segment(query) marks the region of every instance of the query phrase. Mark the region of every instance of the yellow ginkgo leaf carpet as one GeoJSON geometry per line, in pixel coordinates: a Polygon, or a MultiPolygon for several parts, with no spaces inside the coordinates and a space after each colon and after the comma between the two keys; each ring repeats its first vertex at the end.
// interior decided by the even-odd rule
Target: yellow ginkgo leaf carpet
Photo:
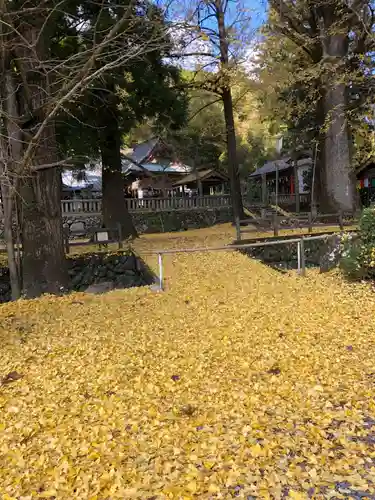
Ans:
{"type": "MultiPolygon", "coordinates": [[[[0,499],[80,499],[301,498],[375,498],[375,297],[368,285],[346,284],[338,274],[320,275],[312,271],[306,278],[280,273],[235,252],[171,255],[165,258],[167,291],[159,293],[146,288],[112,292],[101,296],[76,294],[61,298],[46,297],[32,301],[21,301],[0,307],[1,354],[0,359],[0,499]]],[[[139,252],[161,245],[146,238],[137,243],[139,252]]],[[[193,242],[181,237],[180,246],[199,244],[199,236],[193,242]]],[[[176,236],[170,246],[179,246],[176,236]]]]}

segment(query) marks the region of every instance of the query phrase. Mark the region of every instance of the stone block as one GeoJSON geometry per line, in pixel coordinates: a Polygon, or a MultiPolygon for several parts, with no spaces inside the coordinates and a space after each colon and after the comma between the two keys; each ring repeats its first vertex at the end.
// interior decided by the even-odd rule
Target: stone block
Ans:
{"type": "Polygon", "coordinates": [[[327,242],[324,246],[321,253],[320,260],[319,264],[321,273],[325,273],[338,266],[341,258],[341,254],[342,248],[340,235],[334,235],[327,238],[327,242]]]}
{"type": "Polygon", "coordinates": [[[91,285],[85,289],[85,293],[98,294],[106,293],[114,288],[114,283],[110,281],[106,281],[108,282],[103,282],[91,285]]]}

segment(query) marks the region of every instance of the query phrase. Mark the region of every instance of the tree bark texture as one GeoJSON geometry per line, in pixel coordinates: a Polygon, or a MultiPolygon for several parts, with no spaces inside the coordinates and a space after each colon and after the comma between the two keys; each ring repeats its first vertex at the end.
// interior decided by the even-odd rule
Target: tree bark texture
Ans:
{"type": "MultiPolygon", "coordinates": [[[[34,173],[30,167],[40,165],[57,163],[59,159],[57,147],[54,123],[52,119],[45,127],[35,148],[30,162],[19,171],[20,179],[20,202],[21,222],[23,295],[29,298],[37,297],[43,293],[59,294],[68,286],[68,275],[65,256],[61,208],[61,168],[51,168],[34,173]]],[[[50,96],[51,90],[48,75],[41,68],[40,61],[45,60],[46,49],[44,43],[48,42],[41,31],[42,26],[24,25],[23,37],[36,49],[30,50],[27,44],[20,47],[18,54],[19,69],[24,84],[21,88],[20,99],[21,113],[30,112],[33,118],[24,130],[24,142],[26,146],[44,119],[44,114],[40,118],[38,112],[50,96]]]]}
{"type": "Polygon", "coordinates": [[[12,300],[16,300],[20,298],[21,294],[20,278],[18,269],[15,249],[14,245],[13,224],[13,205],[14,199],[6,180],[1,183],[1,190],[3,209],[4,235],[6,245],[11,291],[12,300]]]}
{"type": "Polygon", "coordinates": [[[230,89],[224,89],[222,93],[226,131],[228,164],[228,172],[230,180],[230,185],[234,220],[238,217],[239,219],[243,219],[243,205],[241,191],[241,187],[238,169],[236,140],[234,119],[233,114],[233,106],[232,97],[230,89]]]}
{"type": "Polygon", "coordinates": [[[100,145],[102,161],[102,210],[103,222],[106,228],[114,229],[121,225],[122,238],[136,237],[137,233],[127,207],[124,192],[124,179],[122,174],[121,151],[120,153],[121,143],[120,130],[115,121],[111,126],[110,122],[103,130],[100,135],[100,145]]]}
{"type": "Polygon", "coordinates": [[[345,80],[346,62],[349,46],[349,35],[345,26],[340,26],[338,14],[333,5],[326,5],[321,12],[320,26],[321,30],[322,50],[324,72],[322,78],[322,107],[324,114],[324,141],[322,151],[322,156],[324,171],[320,177],[321,184],[325,192],[325,197],[327,208],[337,210],[353,212],[356,208],[355,174],[352,168],[351,145],[351,136],[347,118],[348,98],[348,89],[345,80]]]}
{"type": "Polygon", "coordinates": [[[350,138],[346,113],[346,88],[344,84],[338,84],[328,89],[324,98],[324,105],[326,120],[324,147],[323,153],[324,173],[322,180],[326,193],[327,205],[332,207],[335,211],[339,210],[353,212],[356,207],[355,173],[352,167],[350,145],[350,138]]]}
{"type": "Polygon", "coordinates": [[[235,126],[233,112],[233,102],[228,77],[225,73],[229,68],[229,56],[228,39],[225,24],[225,14],[223,8],[223,2],[220,0],[215,0],[216,16],[218,25],[218,29],[220,52],[221,70],[224,71],[223,82],[221,94],[224,110],[224,115],[226,131],[228,164],[228,172],[230,180],[230,185],[232,201],[232,206],[234,221],[238,218],[242,219],[244,214],[238,166],[235,126]]]}
{"type": "Polygon", "coordinates": [[[355,211],[358,205],[358,197],[355,187],[355,175],[352,165],[352,137],[348,122],[348,89],[350,84],[348,77],[350,70],[350,43],[353,27],[344,2],[327,1],[325,2],[311,2],[303,12],[296,3],[279,1],[270,2],[276,11],[280,13],[281,25],[280,32],[305,50],[309,55],[312,63],[320,72],[319,76],[321,99],[316,104],[316,118],[321,128],[319,139],[320,145],[314,187],[320,211],[355,211]]]}
{"type": "MultiPolygon", "coordinates": [[[[22,262],[23,294],[29,298],[36,297],[44,293],[58,294],[65,290],[68,284],[68,278],[64,247],[61,207],[61,172],[59,168],[53,168],[28,175],[23,179],[21,191],[22,235],[22,245],[23,251],[22,262]]],[[[37,159],[41,158],[40,151],[37,159]]]]}
{"type": "Polygon", "coordinates": [[[8,66],[3,68],[3,72],[1,84],[1,92],[4,97],[1,104],[4,124],[3,130],[5,133],[1,136],[0,143],[1,154],[0,173],[0,179],[1,195],[3,208],[4,236],[6,245],[12,300],[20,299],[21,293],[20,268],[14,245],[13,219],[15,204],[16,180],[13,175],[16,165],[20,158],[22,147],[22,136],[20,128],[15,124],[18,117],[18,112],[16,98],[16,88],[12,74],[8,66]]]}

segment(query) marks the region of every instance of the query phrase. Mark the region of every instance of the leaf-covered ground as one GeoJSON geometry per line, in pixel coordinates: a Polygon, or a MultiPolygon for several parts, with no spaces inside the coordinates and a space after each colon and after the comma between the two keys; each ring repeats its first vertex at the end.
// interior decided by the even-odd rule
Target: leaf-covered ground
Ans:
{"type": "MultiPolygon", "coordinates": [[[[307,278],[282,274],[233,251],[165,256],[168,289],[161,294],[144,289],[112,292],[104,296],[73,295],[57,299],[51,297],[5,305],[0,308],[1,355],[0,360],[0,499],[83,499],[298,498],[375,498],[375,331],[374,326],[375,296],[367,285],[348,285],[336,274],[322,276],[311,272],[307,278]]],[[[210,245],[232,238],[232,228],[225,226],[216,230],[141,238],[135,245],[139,253],[152,248],[210,245]]]]}

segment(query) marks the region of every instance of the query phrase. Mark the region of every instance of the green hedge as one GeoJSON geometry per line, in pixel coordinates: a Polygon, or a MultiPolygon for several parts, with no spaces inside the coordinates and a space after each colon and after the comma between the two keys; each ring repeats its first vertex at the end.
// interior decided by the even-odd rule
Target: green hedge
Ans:
{"type": "Polygon", "coordinates": [[[375,207],[370,207],[363,210],[359,223],[358,239],[354,240],[349,236],[343,239],[344,248],[342,254],[341,267],[345,275],[352,279],[358,280],[375,278],[375,207]]]}

